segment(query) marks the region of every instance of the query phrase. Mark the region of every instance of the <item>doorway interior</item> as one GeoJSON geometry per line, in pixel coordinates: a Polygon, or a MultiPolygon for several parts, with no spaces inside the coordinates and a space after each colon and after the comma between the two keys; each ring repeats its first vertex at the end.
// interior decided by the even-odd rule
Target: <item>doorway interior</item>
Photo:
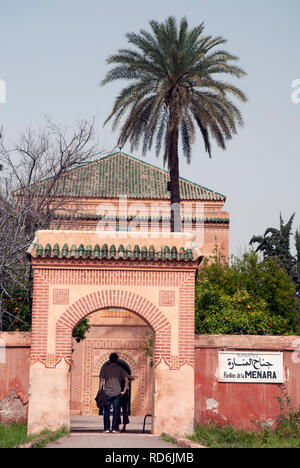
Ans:
{"type": "Polygon", "coordinates": [[[119,365],[130,375],[135,379],[130,382],[128,408],[130,422],[126,427],[126,432],[148,433],[152,432],[153,418],[154,371],[153,364],[153,332],[150,326],[141,318],[131,311],[121,309],[109,308],[96,311],[88,316],[90,328],[85,339],[79,343],[73,342],[73,348],[71,369],[70,390],[71,394],[70,405],[71,432],[101,432],[103,428],[103,416],[99,412],[95,399],[98,391],[100,369],[109,362],[109,355],[115,351],[119,357],[119,365]]]}

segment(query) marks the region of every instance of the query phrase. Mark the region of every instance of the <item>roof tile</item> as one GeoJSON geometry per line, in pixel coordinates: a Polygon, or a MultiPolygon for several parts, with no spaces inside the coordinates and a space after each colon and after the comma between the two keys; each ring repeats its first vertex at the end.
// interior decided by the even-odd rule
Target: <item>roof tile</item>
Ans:
{"type": "MultiPolygon", "coordinates": [[[[89,198],[117,198],[122,195],[135,199],[170,199],[170,194],[167,190],[167,183],[170,179],[168,172],[153,165],[137,159],[132,156],[120,152],[112,154],[90,163],[76,168],[68,172],[61,177],[56,188],[56,192],[58,196],[78,197],[89,198]]],[[[206,200],[225,201],[226,197],[219,193],[180,177],[180,191],[182,200],[206,200]]],[[[39,185],[42,189],[51,181],[51,177],[41,182],[39,185]]]]}
{"type": "Polygon", "coordinates": [[[36,247],[35,257],[40,258],[44,258],[48,257],[55,258],[73,258],[77,259],[82,258],[90,258],[94,260],[103,259],[145,260],[166,261],[193,261],[195,260],[192,248],[186,248],[181,247],[179,250],[174,246],[171,247],[167,245],[156,248],[152,245],[147,249],[144,245],[141,249],[137,244],[133,248],[130,244],[126,246],[126,250],[122,244],[120,244],[117,249],[115,243],[109,246],[105,243],[102,248],[97,244],[94,246],[89,245],[85,246],[81,244],[78,246],[74,245],[70,246],[66,244],[60,246],[56,243],[53,247],[48,243],[45,248],[40,243],[36,247]]]}

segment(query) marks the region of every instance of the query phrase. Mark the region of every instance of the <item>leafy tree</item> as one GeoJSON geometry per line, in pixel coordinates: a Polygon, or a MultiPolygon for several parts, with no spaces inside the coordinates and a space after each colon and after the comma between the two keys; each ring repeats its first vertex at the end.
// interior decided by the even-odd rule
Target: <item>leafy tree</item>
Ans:
{"type": "Polygon", "coordinates": [[[139,34],[133,33],[126,34],[128,42],[133,48],[121,49],[107,59],[107,63],[114,66],[102,81],[102,85],[119,80],[127,80],[131,83],[122,90],[116,99],[111,113],[105,123],[114,117],[113,128],[116,129],[122,118],[126,118],[119,134],[118,144],[122,146],[129,140],[133,151],[143,141],[143,154],[150,150],[155,139],[157,157],[164,146],[163,157],[170,171],[171,211],[171,231],[181,231],[179,176],[179,159],[178,152],[180,141],[184,156],[190,163],[192,146],[195,140],[196,129],[200,129],[205,149],[211,158],[212,138],[222,149],[226,149],[226,144],[237,132],[237,127],[243,125],[242,116],[238,108],[231,100],[232,96],[243,102],[247,100],[245,94],[234,85],[217,77],[225,75],[241,78],[246,74],[237,64],[238,58],[220,47],[227,43],[223,37],[204,36],[204,23],[189,30],[187,20],[183,17],[178,28],[175,17],[170,17],[163,23],[150,21],[151,32],[141,29],[139,34]]]}
{"type": "Polygon", "coordinates": [[[13,295],[10,294],[9,296],[4,294],[2,298],[2,322],[7,325],[3,328],[8,331],[30,331],[31,317],[31,310],[30,305],[27,294],[24,294],[24,289],[20,289],[19,291],[15,291],[13,295]]]}
{"type": "Polygon", "coordinates": [[[219,254],[205,261],[199,273],[196,288],[196,333],[229,334],[267,334],[274,335],[295,334],[299,333],[298,315],[294,284],[288,276],[278,260],[274,258],[270,258],[260,263],[257,254],[252,251],[244,254],[241,258],[233,258],[230,266],[219,254]]]}
{"type": "MultiPolygon", "coordinates": [[[[2,320],[5,325],[4,328],[7,331],[24,331],[26,332],[31,330],[31,305],[27,294],[24,294],[24,290],[16,291],[13,296],[11,295],[2,297],[2,320]]],[[[73,330],[72,336],[78,343],[86,338],[86,335],[90,328],[89,322],[87,318],[81,320],[73,330]]]]}
{"type": "Polygon", "coordinates": [[[87,334],[90,328],[89,321],[87,318],[85,318],[81,320],[73,330],[72,337],[79,343],[80,341],[85,340],[87,334]]]}

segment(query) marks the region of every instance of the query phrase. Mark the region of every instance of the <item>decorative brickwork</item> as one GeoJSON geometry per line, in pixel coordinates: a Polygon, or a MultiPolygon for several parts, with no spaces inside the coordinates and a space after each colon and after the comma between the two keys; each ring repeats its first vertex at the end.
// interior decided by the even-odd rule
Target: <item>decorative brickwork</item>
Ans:
{"type": "Polygon", "coordinates": [[[103,310],[101,311],[101,315],[102,317],[113,318],[130,318],[132,317],[132,313],[131,312],[118,309],[111,309],[109,310],[103,310]]]}
{"type": "Polygon", "coordinates": [[[78,301],[68,308],[57,323],[56,328],[56,360],[59,361],[63,356],[69,363],[71,360],[71,332],[74,327],[80,320],[96,310],[105,309],[109,307],[126,309],[134,312],[146,321],[154,331],[156,336],[155,359],[155,363],[159,362],[162,357],[169,363],[171,352],[171,327],[169,322],[162,312],[152,303],[144,298],[132,292],[117,289],[113,290],[99,291],[89,294],[78,301]]]}
{"type": "Polygon", "coordinates": [[[31,360],[35,361],[39,360],[45,363],[47,359],[47,347],[48,325],[49,297],[49,282],[43,278],[39,269],[35,269],[34,273],[33,286],[32,316],[31,352],[31,360]]]}
{"type": "MultiPolygon", "coordinates": [[[[133,240],[136,246],[131,256],[123,258],[114,254],[113,245],[120,253],[120,240],[117,233],[109,233],[109,255],[105,255],[104,242],[99,241],[99,233],[71,231],[38,231],[35,241],[29,250],[34,276],[32,338],[30,383],[32,392],[29,404],[28,433],[39,432],[46,428],[54,429],[63,425],[68,426],[70,415],[70,367],[72,363],[72,330],[82,319],[94,313],[108,325],[110,320],[120,320],[125,327],[126,319],[137,327],[150,328],[154,335],[154,379],[155,383],[154,404],[154,431],[158,433],[169,431],[180,422],[185,431],[189,430],[193,416],[192,402],[194,398],[194,298],[195,274],[199,261],[189,247],[190,237],[186,234],[168,233],[167,239],[142,233],[133,240]],[[181,414],[170,414],[168,410],[176,404],[181,397],[181,414]],[[80,245],[90,246],[94,246],[93,255],[88,254],[91,250],[86,248],[79,257],[80,245]],[[173,246],[164,250],[164,257],[160,257],[160,245],[173,246]],[[70,254],[73,245],[79,245],[76,256],[70,254]],[[49,244],[58,254],[48,256],[49,244]],[[100,258],[96,252],[97,242],[102,245],[100,258]],[[188,255],[180,256],[181,246],[188,255]],[[143,245],[149,253],[143,258],[143,245]],[[40,394],[46,403],[40,404],[40,394]],[[131,320],[133,314],[140,319],[131,320]],[[42,244],[46,249],[41,251],[42,244]]],[[[113,350],[118,351],[137,372],[136,380],[132,385],[134,392],[133,411],[152,412],[151,398],[152,377],[144,362],[144,356],[140,349],[141,337],[133,336],[129,339],[124,339],[124,335],[114,336],[115,331],[98,340],[94,333],[80,348],[81,360],[76,369],[81,383],[76,383],[73,410],[92,414],[98,376],[94,368],[113,350]]]]}
{"type": "MultiPolygon", "coordinates": [[[[152,394],[152,385],[150,385],[150,378],[152,371],[146,364],[143,359],[139,350],[139,346],[143,343],[140,341],[136,342],[133,349],[129,349],[129,343],[125,340],[121,340],[108,351],[103,351],[108,348],[104,339],[101,343],[102,349],[97,349],[94,353],[93,381],[98,384],[99,376],[99,372],[103,364],[109,360],[109,356],[112,351],[117,351],[120,360],[121,360],[128,364],[135,379],[132,383],[131,402],[131,410],[133,415],[144,415],[152,412],[152,404],[151,400],[152,394]]],[[[94,342],[94,346],[100,344],[94,342]]]]}
{"type": "Polygon", "coordinates": [[[53,304],[56,305],[68,305],[69,303],[69,289],[54,289],[53,292],[53,304]]]}
{"type": "Polygon", "coordinates": [[[179,289],[179,361],[181,366],[186,362],[194,366],[195,353],[194,346],[194,336],[193,336],[195,328],[195,315],[194,311],[195,307],[195,291],[194,287],[195,281],[194,275],[192,272],[179,289]]]}
{"type": "Polygon", "coordinates": [[[49,367],[55,367],[56,362],[55,359],[55,354],[47,354],[46,366],[49,367]]]}
{"type": "MultiPolygon", "coordinates": [[[[39,310],[38,318],[39,326],[35,322],[33,330],[33,342],[32,359],[44,362],[53,368],[53,357],[47,358],[47,351],[46,332],[48,325],[48,308],[47,293],[51,284],[56,285],[58,281],[70,285],[82,284],[91,286],[96,284],[117,286],[119,281],[119,286],[129,286],[148,285],[148,287],[169,286],[177,286],[179,291],[180,328],[179,339],[179,347],[180,365],[187,362],[193,365],[193,338],[188,338],[194,328],[194,273],[183,271],[179,272],[151,271],[123,271],[121,276],[119,271],[76,270],[72,269],[54,270],[37,269],[35,279],[35,289],[40,292],[34,296],[33,312],[35,315],[35,309],[39,310]]],[[[80,320],[96,310],[104,309],[103,315],[123,315],[133,311],[150,325],[156,334],[156,348],[155,359],[156,365],[163,356],[165,360],[170,366],[171,347],[171,329],[169,321],[161,310],[148,300],[133,292],[121,289],[108,289],[88,294],[69,306],[56,324],[56,331],[55,364],[63,358],[69,363],[71,362],[71,331],[80,320]],[[108,308],[123,309],[123,311],[107,311],[108,308]]],[[[159,306],[175,306],[175,291],[162,289],[159,296],[159,306]]]]}
{"type": "Polygon", "coordinates": [[[180,365],[179,367],[179,356],[177,355],[171,355],[170,362],[170,369],[179,369],[180,365]]]}
{"type": "Polygon", "coordinates": [[[161,290],[163,291],[160,291],[159,305],[162,306],[175,306],[175,291],[161,290]]]}

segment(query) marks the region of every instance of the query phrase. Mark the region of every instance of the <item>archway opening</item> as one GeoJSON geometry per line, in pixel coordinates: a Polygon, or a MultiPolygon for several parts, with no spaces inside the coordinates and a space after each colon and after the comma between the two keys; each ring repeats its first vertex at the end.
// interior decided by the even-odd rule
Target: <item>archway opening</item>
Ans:
{"type": "MultiPolygon", "coordinates": [[[[99,377],[101,368],[109,363],[109,355],[115,351],[119,357],[118,364],[134,379],[130,381],[128,409],[129,422],[126,426],[126,432],[153,432],[153,418],[148,416],[145,420],[146,415],[153,415],[154,391],[154,331],[147,322],[137,314],[129,310],[121,308],[104,308],[91,313],[87,316],[90,328],[86,335],[86,339],[78,343],[74,339],[72,345],[72,357],[70,377],[70,424],[72,432],[100,432],[104,429],[102,413],[97,406],[95,399],[99,386],[99,377]]],[[[123,426],[123,409],[120,420],[120,430],[123,426]]]]}

